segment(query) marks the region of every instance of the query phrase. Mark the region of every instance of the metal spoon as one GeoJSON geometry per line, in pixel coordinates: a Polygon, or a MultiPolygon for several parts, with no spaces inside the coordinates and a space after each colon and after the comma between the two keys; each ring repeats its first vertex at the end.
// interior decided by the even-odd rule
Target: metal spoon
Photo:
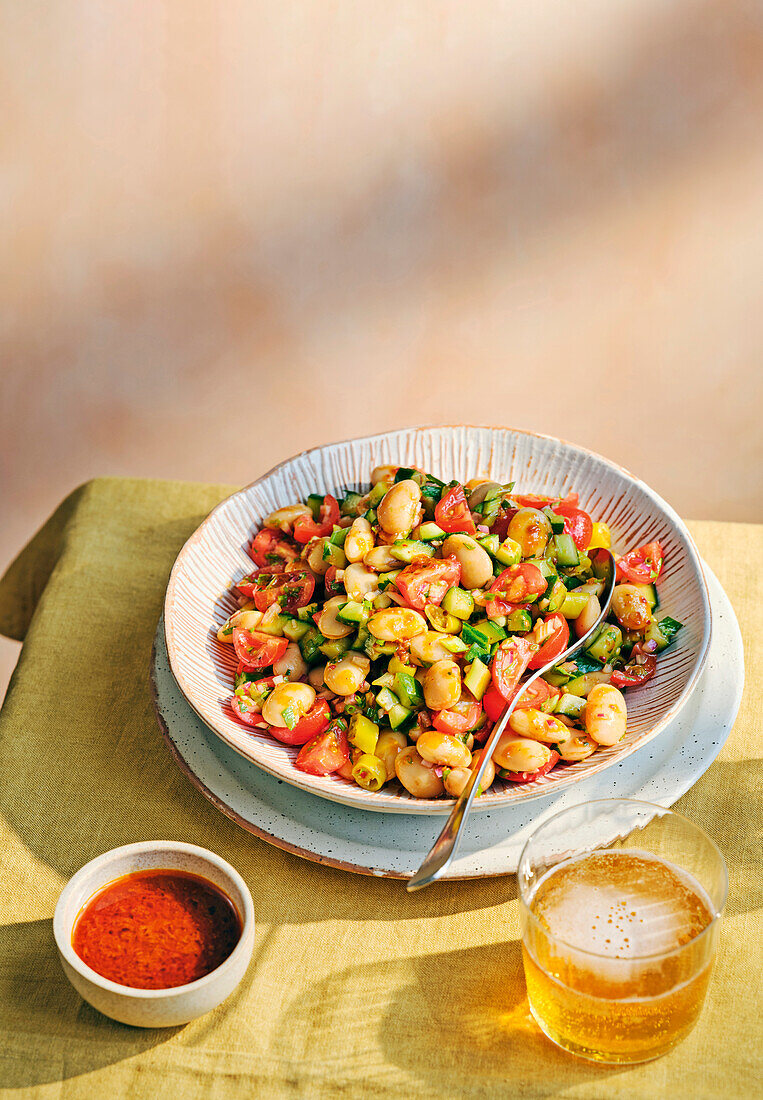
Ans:
{"type": "Polygon", "coordinates": [[[522,688],[508,705],[488,737],[482,750],[479,766],[472,772],[472,776],[456,802],[443,830],[419,868],[407,883],[406,888],[411,892],[424,888],[440,877],[455,855],[463,826],[496,743],[504,731],[520,697],[529,686],[551,668],[569,658],[581,649],[595,633],[608,612],[616,579],[615,559],[610,551],[602,548],[595,550],[591,557],[594,574],[605,581],[605,588],[601,602],[602,610],[596,621],[583,637],[577,640],[560,655],[543,667],[537,670],[522,684],[522,688]]]}

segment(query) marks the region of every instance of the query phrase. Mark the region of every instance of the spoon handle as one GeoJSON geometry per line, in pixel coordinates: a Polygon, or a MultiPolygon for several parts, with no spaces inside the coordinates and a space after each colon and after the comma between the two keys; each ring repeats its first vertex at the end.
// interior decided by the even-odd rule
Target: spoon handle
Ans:
{"type": "Polygon", "coordinates": [[[481,751],[480,762],[455,804],[440,835],[419,868],[406,884],[407,891],[413,892],[429,885],[440,877],[455,855],[465,820],[479,789],[479,784],[496,743],[507,727],[510,718],[521,696],[528,687],[551,668],[572,656],[581,649],[597,630],[608,612],[616,578],[616,569],[614,557],[609,550],[597,549],[592,557],[595,570],[599,571],[606,583],[601,612],[594,624],[582,638],[578,639],[563,653],[536,671],[522,685],[490,733],[481,751]]]}

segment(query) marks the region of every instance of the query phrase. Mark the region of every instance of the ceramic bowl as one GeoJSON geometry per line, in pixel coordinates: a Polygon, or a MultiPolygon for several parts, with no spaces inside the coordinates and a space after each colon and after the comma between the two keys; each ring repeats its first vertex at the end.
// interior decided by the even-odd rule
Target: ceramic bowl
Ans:
{"type": "Polygon", "coordinates": [[[239,984],[251,960],[254,941],[254,913],[251,895],[242,877],[232,866],[213,852],[191,844],[168,841],[152,841],[132,844],[111,850],[87,863],[67,883],[57,902],[53,923],[54,935],[64,972],[73,986],[88,1003],[105,1015],[122,1023],[145,1028],[177,1026],[205,1014],[221,1004],[239,984]],[[241,938],[230,956],[216,969],[200,979],[184,985],[165,989],[137,989],[121,985],[103,977],[85,964],[72,949],[72,933],[77,916],[92,896],[109,882],[129,873],[159,868],[185,870],[208,879],[225,892],[236,907],[242,922],[241,938]]]}
{"type": "Polygon", "coordinates": [[[557,768],[533,783],[519,785],[499,781],[474,803],[473,812],[485,812],[566,789],[583,778],[612,767],[660,733],[684,705],[697,685],[710,643],[711,619],[708,591],[697,551],[689,532],[672,508],[637,477],[601,456],[558,439],[508,429],[459,426],[402,430],[316,448],[293,457],[219,504],[186,543],[173,568],[165,599],[165,629],[170,665],[181,691],[201,718],[226,744],[284,782],[336,802],[373,811],[426,814],[449,814],[453,800],[415,800],[396,782],[373,794],[336,776],[311,777],[293,767],[297,750],[277,742],[263,731],[249,730],[236,721],[229,706],[236,660],[231,646],[217,641],[216,630],[236,607],[230,585],[254,568],[245,548],[264,517],[275,508],[304,499],[312,492],[335,494],[368,483],[372,467],[383,464],[417,466],[445,480],[487,475],[502,483],[514,480],[517,492],[553,495],[577,491],[583,508],[610,526],[615,551],[623,552],[658,538],[664,547],[666,563],[658,586],[663,611],[684,624],[676,642],[661,656],[654,680],[628,694],[628,735],[616,746],[600,750],[584,761],[557,768]]]}

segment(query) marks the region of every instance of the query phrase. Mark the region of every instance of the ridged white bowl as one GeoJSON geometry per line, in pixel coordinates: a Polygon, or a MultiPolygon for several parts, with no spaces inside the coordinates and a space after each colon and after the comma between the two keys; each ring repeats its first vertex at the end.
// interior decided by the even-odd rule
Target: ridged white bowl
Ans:
{"type": "Polygon", "coordinates": [[[180,689],[204,722],[233,749],[289,784],[325,798],[359,808],[398,813],[441,814],[449,812],[453,800],[416,800],[396,783],[374,794],[336,776],[312,777],[292,766],[298,749],[282,745],[263,732],[250,731],[234,719],[228,706],[236,660],[231,646],[217,642],[216,631],[237,605],[229,590],[233,582],[254,568],[245,548],[266,514],[315,492],[341,495],[340,490],[368,482],[372,467],[385,463],[419,467],[446,481],[488,475],[503,483],[514,480],[518,492],[554,495],[578,491],[582,507],[611,526],[614,548],[622,552],[658,538],[664,547],[666,563],[659,584],[661,611],[685,624],[675,644],[660,657],[654,680],[628,693],[628,732],[623,741],[580,762],[560,767],[530,785],[496,784],[473,805],[479,813],[569,787],[584,777],[614,766],[659,733],[688,700],[698,681],[709,648],[711,625],[709,598],[697,550],[685,526],[674,511],[644,483],[619,466],[587,450],[559,440],[511,429],[458,426],[401,430],[316,448],[291,458],[221,503],[186,542],[173,568],[165,597],[165,631],[170,664],[180,689]]]}

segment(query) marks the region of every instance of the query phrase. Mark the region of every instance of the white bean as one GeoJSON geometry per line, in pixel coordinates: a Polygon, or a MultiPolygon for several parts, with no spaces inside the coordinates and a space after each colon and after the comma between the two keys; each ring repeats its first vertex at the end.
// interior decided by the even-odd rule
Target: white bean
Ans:
{"type": "Polygon", "coordinates": [[[217,633],[218,640],[222,642],[233,643],[233,630],[236,629],[256,630],[263,616],[261,612],[254,610],[247,609],[235,612],[229,618],[219,629],[217,633]]]}
{"type": "Polygon", "coordinates": [[[563,760],[570,762],[579,761],[585,759],[596,751],[598,744],[592,738],[581,732],[578,732],[563,741],[559,741],[557,745],[557,750],[563,760]]]}
{"type": "Polygon", "coordinates": [[[338,661],[327,664],[324,674],[324,682],[329,689],[338,695],[346,696],[351,695],[358,691],[369,671],[370,661],[368,657],[362,654],[354,652],[348,652],[338,661]]]}
{"type": "Polygon", "coordinates": [[[290,532],[296,520],[303,516],[308,516],[312,519],[312,511],[309,506],[302,504],[293,504],[276,510],[267,516],[263,522],[264,527],[275,529],[279,529],[285,532],[290,532]]]}
{"type": "Polygon", "coordinates": [[[648,626],[652,616],[648,601],[635,585],[628,584],[621,584],[614,587],[611,604],[612,610],[622,626],[630,630],[641,630],[648,626]]]}
{"type": "Polygon", "coordinates": [[[468,768],[471,762],[471,753],[464,743],[455,736],[433,729],[421,734],[416,743],[416,748],[422,759],[436,765],[468,768]]]}
{"type": "Polygon", "coordinates": [[[377,508],[377,520],[382,529],[389,534],[395,534],[400,536],[408,534],[416,523],[421,497],[421,490],[417,483],[412,480],[404,480],[393,485],[384,496],[377,508]]]}
{"type": "Polygon", "coordinates": [[[427,631],[411,641],[410,653],[412,661],[419,666],[432,664],[440,660],[452,660],[453,654],[444,643],[451,636],[447,634],[434,631],[427,631]]]}
{"type": "Polygon", "coordinates": [[[567,737],[568,733],[567,727],[557,718],[540,710],[529,708],[523,708],[514,711],[509,720],[509,726],[512,731],[519,736],[548,744],[554,744],[567,737]]]}
{"type": "Polygon", "coordinates": [[[374,468],[371,473],[371,484],[374,486],[382,481],[393,481],[399,467],[391,465],[382,465],[374,468]]]}
{"type": "Polygon", "coordinates": [[[414,745],[398,754],[395,760],[395,770],[397,777],[405,789],[416,798],[436,798],[442,795],[444,788],[443,782],[434,771],[432,765],[426,764],[418,753],[414,745]]]}
{"type": "Polygon", "coordinates": [[[263,704],[262,715],[265,721],[270,725],[280,727],[287,725],[282,712],[287,708],[299,719],[305,715],[312,707],[316,698],[316,691],[310,685],[301,683],[279,683],[273,690],[263,704]]]}
{"type": "Polygon", "coordinates": [[[521,508],[512,518],[508,527],[508,535],[521,545],[523,558],[540,556],[544,552],[551,533],[550,521],[540,510],[532,508],[521,508]]]}
{"type": "Polygon", "coordinates": [[[388,780],[395,778],[395,761],[398,755],[406,748],[408,743],[406,735],[398,731],[388,730],[381,733],[377,741],[374,753],[385,765],[388,780]]]}
{"type": "Polygon", "coordinates": [[[374,546],[374,539],[370,523],[363,517],[357,517],[352,523],[344,542],[344,551],[349,563],[361,562],[374,546]]]}
{"type": "Polygon", "coordinates": [[[326,665],[318,665],[320,666],[315,666],[309,670],[307,677],[309,683],[316,691],[320,691],[324,686],[324,676],[326,665]]]}
{"type": "MultiPolygon", "coordinates": [[[[453,768],[444,779],[444,783],[447,793],[454,797],[460,797],[473,771],[477,768],[480,758],[480,754],[476,753],[469,768],[453,768]]],[[[495,777],[495,768],[492,758],[487,764],[481,780],[479,786],[482,793],[488,790],[494,781],[495,777]]]]}
{"type": "Polygon", "coordinates": [[[493,574],[493,567],[492,560],[486,551],[475,540],[466,534],[458,533],[450,536],[443,542],[442,551],[442,557],[455,557],[461,567],[461,586],[468,589],[482,587],[492,580],[493,574]]]}
{"type": "Polygon", "coordinates": [[[325,603],[319,619],[318,628],[325,638],[337,639],[349,636],[352,632],[353,627],[340,621],[337,617],[337,612],[347,601],[344,596],[335,596],[325,603]]]}
{"type": "Polygon", "coordinates": [[[545,745],[537,741],[517,736],[509,731],[502,734],[492,755],[493,761],[499,766],[511,771],[531,773],[537,771],[551,760],[551,750],[545,745]]]}
{"type": "Polygon", "coordinates": [[[627,709],[623,694],[615,687],[609,684],[598,684],[589,692],[584,713],[584,722],[587,733],[600,745],[610,746],[619,742],[626,733],[627,721],[627,709]]]}
{"type": "Polygon", "coordinates": [[[307,666],[303,658],[299,646],[293,642],[288,645],[284,654],[273,665],[273,675],[282,675],[292,681],[303,679],[307,673],[307,666]]]}
{"type": "Polygon", "coordinates": [[[589,596],[586,604],[582,611],[575,620],[575,631],[578,638],[582,637],[591,629],[601,613],[601,606],[598,597],[592,593],[589,596]]]}
{"type": "Polygon", "coordinates": [[[427,671],[424,681],[424,694],[427,707],[432,710],[447,709],[459,701],[461,694],[461,670],[452,657],[436,661],[427,671]]]}
{"type": "Polygon", "coordinates": [[[352,600],[361,602],[365,599],[373,599],[379,595],[378,580],[377,574],[360,562],[355,562],[344,569],[343,581],[348,597],[352,600]]]}
{"type": "Polygon", "coordinates": [[[366,566],[372,569],[376,572],[388,572],[397,569],[401,567],[401,562],[393,556],[389,545],[379,545],[370,550],[364,557],[363,561],[366,566]]]}
{"type": "Polygon", "coordinates": [[[320,537],[313,540],[309,545],[305,554],[305,560],[310,568],[316,575],[321,576],[325,575],[330,565],[329,561],[323,559],[323,551],[325,546],[328,541],[327,537],[320,537]]]}
{"type": "Polygon", "coordinates": [[[411,609],[396,607],[390,607],[374,613],[368,621],[368,628],[371,634],[380,641],[392,642],[414,638],[426,631],[426,621],[419,613],[411,609]]]}

